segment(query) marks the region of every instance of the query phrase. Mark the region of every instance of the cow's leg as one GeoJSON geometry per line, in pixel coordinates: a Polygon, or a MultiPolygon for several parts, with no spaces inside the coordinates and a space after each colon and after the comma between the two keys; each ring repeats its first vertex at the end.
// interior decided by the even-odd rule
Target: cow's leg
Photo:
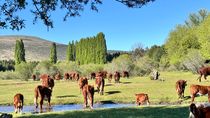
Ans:
{"type": "Polygon", "coordinates": [[[207,77],[206,79],[207,75],[204,75],[204,79],[207,80],[207,77]]]}
{"type": "Polygon", "coordinates": [[[44,107],[42,107],[44,99],[44,96],[41,96],[40,103],[40,109],[42,112],[42,108],[44,107]]]}
{"type": "Polygon", "coordinates": [[[84,108],[88,107],[87,106],[87,93],[85,93],[87,92],[83,93],[84,101],[84,108]]]}
{"type": "Polygon", "coordinates": [[[199,80],[200,83],[201,81],[202,74],[200,74],[200,76],[196,79],[199,80]]]}
{"type": "Polygon", "coordinates": [[[194,99],[196,94],[192,94],[191,98],[192,96],[191,101],[192,104],[194,101],[194,99]]]}
{"type": "Polygon", "coordinates": [[[50,105],[51,98],[52,97],[48,96],[48,108],[51,108],[51,103],[50,105]]]}
{"type": "Polygon", "coordinates": [[[90,102],[90,108],[93,109],[93,102],[94,98],[93,97],[93,93],[89,93],[88,97],[90,102]]]}
{"type": "Polygon", "coordinates": [[[36,97],[35,96],[34,101],[35,108],[38,108],[38,104],[37,101],[38,97],[36,97]]]}

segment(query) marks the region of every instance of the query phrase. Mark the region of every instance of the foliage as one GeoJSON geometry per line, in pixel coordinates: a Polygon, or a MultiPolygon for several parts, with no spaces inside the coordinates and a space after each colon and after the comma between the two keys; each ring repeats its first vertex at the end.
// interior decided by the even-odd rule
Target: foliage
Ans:
{"type": "Polygon", "coordinates": [[[31,62],[27,63],[23,62],[17,65],[15,65],[15,69],[18,75],[21,80],[29,80],[27,79],[31,78],[32,73],[33,75],[33,70],[35,67],[35,65],[30,63],[31,62]]]}
{"type": "MultiPolygon", "coordinates": [[[[7,0],[5,1],[0,3],[0,15],[1,13],[0,20],[0,28],[8,28],[8,27],[13,30],[20,30],[25,27],[25,22],[26,20],[30,21],[31,20],[21,18],[21,15],[17,15],[24,12],[23,11],[31,12],[32,13],[34,17],[33,24],[34,24],[38,21],[36,20],[41,20],[45,26],[49,28],[53,28],[53,21],[52,17],[53,17],[52,13],[60,8],[62,11],[66,12],[63,19],[65,22],[69,16],[70,17],[80,16],[80,12],[84,10],[85,6],[90,6],[91,10],[95,11],[99,11],[98,10],[97,6],[101,4],[103,0],[33,0],[29,2],[30,1],[22,0],[7,0]]],[[[114,0],[121,3],[131,8],[137,7],[141,7],[149,2],[153,1],[155,0],[114,0]]]]}
{"type": "Polygon", "coordinates": [[[165,52],[165,51],[163,46],[160,46],[154,45],[147,51],[146,55],[147,55],[152,59],[157,62],[160,62],[160,60],[163,54],[164,56],[165,52]]]}
{"type": "Polygon", "coordinates": [[[75,51],[75,45],[73,40],[71,44],[70,41],[67,48],[66,57],[67,59],[65,60],[70,61],[75,61],[75,55],[76,51],[75,53],[76,49],[75,51]]]}
{"type": "Polygon", "coordinates": [[[37,75],[38,76],[42,74],[48,74],[52,76],[56,74],[58,71],[57,67],[55,65],[48,61],[43,61],[39,63],[34,69],[33,73],[37,75]]]}
{"type": "Polygon", "coordinates": [[[15,61],[13,60],[0,60],[0,71],[14,71],[15,69],[15,61]]]}
{"type": "Polygon", "coordinates": [[[81,71],[80,65],[79,67],[76,63],[77,62],[71,62],[73,61],[67,62],[69,61],[63,61],[65,62],[60,62],[55,65],[59,71],[59,72],[65,74],[63,73],[68,72],[75,71],[80,73],[81,71]]]}
{"type": "Polygon", "coordinates": [[[143,47],[144,46],[140,43],[138,43],[134,45],[131,53],[132,55],[132,60],[135,61],[139,58],[144,56],[146,51],[145,50],[143,47]]]}
{"type": "Polygon", "coordinates": [[[25,53],[24,44],[22,40],[16,40],[15,51],[15,62],[16,64],[20,64],[22,62],[26,62],[25,57],[25,53]]]}
{"type": "Polygon", "coordinates": [[[105,36],[103,33],[98,33],[96,37],[91,37],[83,39],[82,39],[78,42],[76,42],[76,60],[79,65],[82,64],[87,64],[91,63],[96,64],[102,64],[106,63],[106,56],[107,52],[105,36]]]}
{"type": "Polygon", "coordinates": [[[54,64],[57,62],[57,54],[56,47],[56,43],[52,43],[52,45],[50,49],[50,62],[54,64]]]}
{"type": "Polygon", "coordinates": [[[103,70],[103,66],[105,65],[101,64],[87,64],[85,65],[81,65],[80,67],[81,71],[81,75],[84,76],[90,77],[89,76],[92,71],[93,72],[98,72],[103,70]]]}
{"type": "Polygon", "coordinates": [[[109,71],[107,72],[114,73],[116,71],[122,72],[123,71],[128,71],[128,72],[132,71],[134,65],[133,65],[130,55],[126,54],[123,54],[118,57],[114,59],[113,60],[112,62],[107,64],[106,66],[105,64],[104,70],[109,71]]]}

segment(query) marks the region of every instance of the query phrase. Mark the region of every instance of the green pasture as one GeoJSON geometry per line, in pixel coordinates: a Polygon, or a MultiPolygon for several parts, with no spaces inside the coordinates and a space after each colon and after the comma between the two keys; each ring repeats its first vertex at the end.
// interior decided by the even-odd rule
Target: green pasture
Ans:
{"type": "MultiPolygon", "coordinates": [[[[95,92],[94,101],[96,103],[105,102],[128,103],[135,103],[135,98],[134,93],[148,93],[150,100],[151,104],[176,104],[181,102],[184,103],[189,103],[191,99],[187,99],[190,96],[189,91],[189,84],[196,84],[209,85],[209,82],[204,80],[200,83],[195,79],[199,76],[188,72],[161,72],[160,78],[166,81],[160,81],[150,80],[149,77],[132,77],[128,79],[125,78],[121,78],[121,84],[115,84],[114,82],[110,83],[106,82],[105,90],[105,94],[102,96],[95,92]],[[189,96],[183,100],[179,100],[175,90],[175,82],[180,79],[184,79],[187,80],[187,86],[185,90],[185,96],[189,96]]],[[[34,92],[34,88],[42,82],[38,81],[30,81],[8,80],[0,80],[0,105],[12,105],[13,100],[13,96],[17,93],[22,93],[25,98],[24,105],[33,105],[34,92]]],[[[53,90],[52,100],[52,104],[79,104],[83,103],[83,98],[80,92],[79,87],[77,82],[71,81],[65,81],[61,80],[55,82],[55,86],[53,90]]],[[[203,102],[207,101],[207,96],[203,96],[199,97],[196,97],[195,101],[203,102]]],[[[88,84],[94,85],[94,80],[90,80],[88,84]]]]}

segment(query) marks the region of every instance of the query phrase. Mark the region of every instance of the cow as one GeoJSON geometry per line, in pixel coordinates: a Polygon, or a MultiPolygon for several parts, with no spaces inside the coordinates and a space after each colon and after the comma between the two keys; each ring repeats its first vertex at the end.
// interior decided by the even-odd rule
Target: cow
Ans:
{"type": "Polygon", "coordinates": [[[82,92],[84,99],[84,108],[86,108],[88,103],[87,100],[88,102],[88,98],[90,102],[90,108],[93,109],[94,94],[94,87],[90,85],[88,85],[88,79],[84,77],[81,77],[79,80],[79,86],[82,91],[82,92]]]}
{"type": "Polygon", "coordinates": [[[187,81],[185,80],[178,80],[176,83],[175,88],[176,86],[176,91],[179,97],[177,98],[184,98],[185,85],[186,87],[187,85],[187,81]]]}
{"type": "Polygon", "coordinates": [[[50,88],[52,90],[54,86],[54,80],[47,74],[42,74],[40,77],[42,83],[42,87],[43,86],[50,88]]]}
{"type": "Polygon", "coordinates": [[[191,85],[190,88],[191,100],[192,98],[191,102],[194,102],[194,97],[195,99],[196,94],[198,94],[198,93],[202,95],[208,94],[208,99],[210,103],[210,91],[209,93],[210,89],[210,86],[196,85],[191,85]]]}
{"type": "Polygon", "coordinates": [[[61,74],[59,72],[54,76],[55,80],[61,80],[61,74]]]}
{"type": "Polygon", "coordinates": [[[70,72],[69,75],[70,79],[73,80],[78,81],[79,79],[79,73],[75,72],[70,72]]]}
{"type": "Polygon", "coordinates": [[[122,73],[122,77],[124,78],[126,78],[124,77],[129,78],[129,72],[127,71],[123,71],[122,73]]]}
{"type": "Polygon", "coordinates": [[[98,94],[99,92],[101,96],[102,95],[104,94],[104,89],[105,81],[103,77],[101,76],[97,76],[95,80],[95,83],[97,88],[98,94]]]}
{"type": "Polygon", "coordinates": [[[109,83],[111,83],[111,82],[113,75],[112,73],[109,73],[107,74],[109,83]]]}
{"type": "Polygon", "coordinates": [[[115,71],[114,75],[115,83],[119,83],[120,81],[120,73],[117,71],[115,71]]]}
{"type": "Polygon", "coordinates": [[[201,81],[202,76],[204,76],[204,79],[207,80],[207,76],[210,75],[210,67],[202,67],[198,69],[198,74],[200,74],[200,76],[196,79],[199,80],[200,83],[201,81]]]}
{"type": "Polygon", "coordinates": [[[103,78],[107,78],[107,71],[98,71],[100,72],[96,73],[96,76],[102,76],[103,78]]]}
{"type": "Polygon", "coordinates": [[[148,94],[142,93],[137,93],[139,94],[135,94],[136,98],[136,105],[138,106],[139,104],[139,106],[145,103],[146,101],[148,106],[150,104],[148,94]]]}
{"type": "Polygon", "coordinates": [[[51,100],[52,90],[47,87],[40,85],[39,85],[35,88],[34,93],[34,104],[36,108],[38,108],[38,104],[37,101],[39,96],[40,98],[40,103],[39,101],[40,107],[41,112],[42,110],[42,108],[44,107],[42,107],[44,99],[46,98],[48,102],[48,106],[50,109],[51,105],[50,102],[51,100]]]}
{"type": "Polygon", "coordinates": [[[189,109],[190,113],[189,118],[210,118],[210,104],[202,104],[196,105],[193,103],[191,103],[189,107],[189,109]]]}
{"type": "Polygon", "coordinates": [[[64,80],[68,80],[70,76],[69,77],[69,73],[64,73],[64,80]]]}
{"type": "Polygon", "coordinates": [[[94,73],[93,71],[90,75],[91,80],[92,79],[95,79],[96,75],[95,71],[94,73]]]}
{"type": "Polygon", "coordinates": [[[33,75],[31,76],[33,81],[37,80],[36,79],[36,75],[35,74],[31,74],[33,75]]]}
{"type": "Polygon", "coordinates": [[[23,106],[24,100],[24,96],[21,94],[19,93],[15,95],[14,98],[13,104],[14,104],[15,113],[22,113],[23,106]]]}

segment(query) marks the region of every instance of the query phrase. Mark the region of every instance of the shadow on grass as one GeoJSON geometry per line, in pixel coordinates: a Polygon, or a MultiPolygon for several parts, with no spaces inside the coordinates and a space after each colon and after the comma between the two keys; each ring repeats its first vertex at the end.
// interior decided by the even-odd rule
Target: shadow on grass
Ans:
{"type": "Polygon", "coordinates": [[[109,84],[104,85],[106,86],[113,86],[113,85],[109,83],[109,84]]]}
{"type": "Polygon", "coordinates": [[[107,91],[109,92],[104,92],[107,93],[109,95],[120,93],[122,92],[120,91],[107,91]]]}
{"type": "Polygon", "coordinates": [[[187,118],[189,115],[188,107],[133,107],[131,108],[120,108],[104,109],[88,110],[72,111],[68,111],[66,112],[45,114],[35,115],[25,116],[25,118],[27,117],[34,118],[52,118],[50,117],[57,118],[68,118],[72,117],[72,118],[76,117],[81,118],[96,118],[94,117],[108,118],[112,117],[113,118],[119,118],[120,115],[120,118],[142,118],[187,118]]]}
{"type": "Polygon", "coordinates": [[[133,82],[131,82],[120,82],[123,84],[129,84],[133,82]]]}
{"type": "Polygon", "coordinates": [[[75,95],[64,95],[62,96],[56,96],[56,98],[63,98],[74,97],[78,97],[75,95]]]}

